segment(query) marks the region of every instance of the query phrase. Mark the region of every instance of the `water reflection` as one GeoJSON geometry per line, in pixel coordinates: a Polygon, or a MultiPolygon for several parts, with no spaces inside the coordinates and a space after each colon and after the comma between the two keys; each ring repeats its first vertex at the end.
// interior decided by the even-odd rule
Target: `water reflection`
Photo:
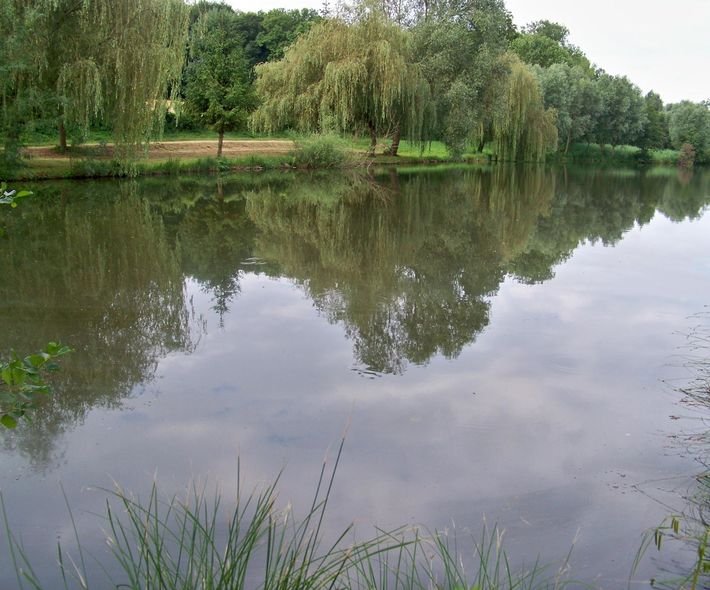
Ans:
{"type": "Polygon", "coordinates": [[[32,351],[50,339],[70,343],[76,350],[56,378],[56,395],[16,434],[2,433],[6,452],[20,452],[40,471],[60,460],[55,441],[94,407],[112,407],[151,380],[158,360],[171,353],[191,353],[203,328],[186,296],[185,279],[195,280],[209,296],[221,323],[238,301],[241,280],[249,274],[286,278],[302,288],[324,319],[341,328],[351,343],[356,367],[367,372],[402,374],[410,364],[424,365],[437,355],[453,359],[489,325],[491,300],[506,277],[537,284],[554,276],[555,268],[586,241],[614,244],[632,227],[648,223],[657,209],[675,221],[698,216],[710,198],[709,175],[679,177],[675,171],[627,172],[495,167],[373,174],[261,175],[220,178],[158,178],[126,183],[104,182],[37,186],[38,197],[2,217],[9,233],[0,250],[0,350],[32,351]]]}
{"type": "Polygon", "coordinates": [[[76,352],[62,361],[62,370],[53,377],[54,394],[34,416],[32,422],[3,438],[6,449],[22,452],[38,470],[53,464],[54,441],[69,427],[80,421],[93,406],[114,407],[137,387],[151,380],[158,360],[171,351],[190,352],[194,347],[189,305],[185,300],[183,276],[175,248],[168,244],[160,216],[152,212],[147,202],[136,195],[137,186],[130,183],[107,185],[98,199],[83,194],[79,185],[37,190],[41,197],[15,210],[5,221],[9,236],[0,249],[0,322],[2,326],[0,350],[35,351],[51,340],[70,343],[76,352]]]}
{"type": "Polygon", "coordinates": [[[332,193],[317,191],[285,198],[274,192],[250,194],[247,198],[247,212],[259,229],[254,252],[266,259],[278,262],[279,274],[300,283],[323,315],[332,323],[342,323],[353,348],[357,362],[372,372],[401,373],[408,363],[424,364],[436,353],[452,359],[488,325],[489,297],[494,294],[505,275],[507,264],[528,240],[540,215],[548,209],[554,194],[554,177],[548,172],[533,169],[524,174],[498,169],[493,171],[465,170],[445,175],[410,175],[373,187],[358,188],[335,198],[326,197],[332,193]]]}

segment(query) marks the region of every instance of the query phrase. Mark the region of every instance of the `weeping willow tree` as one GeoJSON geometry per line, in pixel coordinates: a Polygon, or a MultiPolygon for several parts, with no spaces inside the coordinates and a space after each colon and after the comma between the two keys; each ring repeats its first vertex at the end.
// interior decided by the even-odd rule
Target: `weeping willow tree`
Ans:
{"type": "Polygon", "coordinates": [[[556,148],[558,138],[554,110],[545,109],[538,82],[526,65],[508,53],[501,58],[508,62],[510,69],[507,79],[507,86],[501,98],[500,106],[494,111],[491,127],[496,154],[499,159],[507,161],[543,161],[547,151],[556,148]]]}
{"type": "Polygon", "coordinates": [[[431,100],[429,86],[419,66],[411,60],[411,35],[388,20],[378,10],[365,10],[350,23],[337,19],[326,20],[315,25],[288,50],[282,60],[257,66],[256,88],[262,103],[252,116],[252,127],[268,133],[290,128],[305,132],[311,132],[329,129],[369,133],[373,153],[379,136],[388,135],[392,137],[391,154],[396,155],[401,134],[414,141],[422,141],[425,134],[425,123],[431,100]]]}
{"type": "Polygon", "coordinates": [[[4,120],[10,112],[21,129],[39,120],[57,122],[60,147],[66,149],[68,129],[78,140],[85,136],[91,124],[101,120],[113,129],[117,157],[125,164],[135,158],[151,136],[160,131],[166,108],[177,94],[185,53],[189,10],[184,0],[0,0],[0,21],[2,37],[0,44],[0,62],[5,64],[2,88],[4,120]]]}
{"type": "Polygon", "coordinates": [[[152,135],[161,133],[167,107],[176,99],[185,56],[189,15],[188,6],[181,0],[86,0],[96,3],[95,18],[100,25],[109,29],[111,42],[99,52],[98,57],[106,82],[105,112],[110,119],[119,159],[129,161],[136,157],[152,135]]]}

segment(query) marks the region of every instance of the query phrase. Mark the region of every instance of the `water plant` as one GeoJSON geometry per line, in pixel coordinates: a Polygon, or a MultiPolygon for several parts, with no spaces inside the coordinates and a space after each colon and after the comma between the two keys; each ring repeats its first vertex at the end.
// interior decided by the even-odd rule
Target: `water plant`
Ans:
{"type": "MultiPolygon", "coordinates": [[[[268,590],[359,589],[428,590],[432,589],[525,590],[563,587],[567,561],[556,571],[536,563],[531,568],[514,570],[502,546],[502,531],[484,528],[479,540],[473,541],[472,572],[467,572],[458,536],[445,533],[423,534],[418,528],[401,528],[391,531],[378,530],[366,541],[353,541],[352,524],[333,536],[326,529],[326,510],[343,449],[344,439],[340,443],[332,469],[324,460],[310,506],[304,518],[297,519],[290,504],[284,509],[276,508],[278,477],[263,489],[246,492],[238,475],[236,496],[224,519],[222,495],[207,493],[205,485],[192,485],[184,498],[163,498],[154,483],[145,502],[119,487],[109,491],[103,525],[113,564],[101,565],[102,579],[92,580],[86,565],[91,552],[81,544],[73,516],[72,523],[78,550],[76,558],[58,544],[58,567],[63,586],[87,589],[105,587],[108,576],[111,587],[139,590],[178,589],[238,590],[248,588],[268,590]]],[[[19,538],[9,528],[6,508],[0,494],[0,510],[19,588],[44,589],[19,538]]]]}
{"type": "Polygon", "coordinates": [[[695,483],[686,498],[686,508],[665,518],[663,522],[645,535],[635,561],[636,566],[652,544],[660,552],[666,544],[682,545],[689,552],[690,558],[687,566],[676,567],[675,573],[663,579],[652,579],[653,587],[677,590],[693,590],[710,587],[710,463],[708,459],[708,445],[710,434],[706,428],[707,413],[710,408],[710,358],[707,353],[710,348],[710,315],[705,313],[695,316],[699,323],[688,333],[687,344],[686,367],[691,371],[692,377],[688,384],[678,390],[683,395],[682,404],[696,413],[700,427],[688,432],[680,438],[681,442],[702,466],[702,471],[695,476],[695,483]]]}

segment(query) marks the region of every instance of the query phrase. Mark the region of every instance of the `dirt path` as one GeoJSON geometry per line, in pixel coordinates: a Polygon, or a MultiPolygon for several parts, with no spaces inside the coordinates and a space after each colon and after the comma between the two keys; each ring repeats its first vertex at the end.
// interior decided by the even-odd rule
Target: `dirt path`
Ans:
{"type": "MultiPolygon", "coordinates": [[[[149,160],[160,160],[190,158],[215,157],[217,153],[217,140],[166,141],[151,143],[149,151],[149,160]]],[[[223,157],[238,157],[248,155],[285,155],[293,149],[293,142],[288,140],[225,140],[223,147],[223,157]]],[[[76,157],[90,156],[99,159],[110,159],[113,155],[113,146],[109,144],[102,146],[98,144],[86,144],[81,147],[79,151],[75,152],[76,157]]],[[[70,158],[70,154],[57,152],[55,148],[51,146],[26,147],[25,152],[32,158],[59,160],[70,158]]]]}

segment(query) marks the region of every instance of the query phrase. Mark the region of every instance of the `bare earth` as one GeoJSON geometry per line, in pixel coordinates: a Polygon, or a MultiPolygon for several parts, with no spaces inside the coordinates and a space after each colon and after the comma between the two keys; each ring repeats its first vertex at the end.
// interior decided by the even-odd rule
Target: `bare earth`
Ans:
{"type": "MultiPolygon", "coordinates": [[[[150,143],[149,160],[161,160],[191,158],[215,157],[217,153],[217,140],[192,140],[188,141],[170,141],[150,143]]],[[[223,146],[223,157],[236,157],[252,155],[286,155],[293,149],[293,142],[289,140],[225,140],[223,146]]],[[[82,146],[81,151],[74,154],[75,157],[90,156],[99,159],[110,159],[113,155],[113,146],[109,144],[103,147],[98,144],[89,144],[82,146]]],[[[33,158],[61,160],[70,158],[70,154],[57,152],[54,147],[49,146],[27,147],[26,154],[33,158]]]]}

